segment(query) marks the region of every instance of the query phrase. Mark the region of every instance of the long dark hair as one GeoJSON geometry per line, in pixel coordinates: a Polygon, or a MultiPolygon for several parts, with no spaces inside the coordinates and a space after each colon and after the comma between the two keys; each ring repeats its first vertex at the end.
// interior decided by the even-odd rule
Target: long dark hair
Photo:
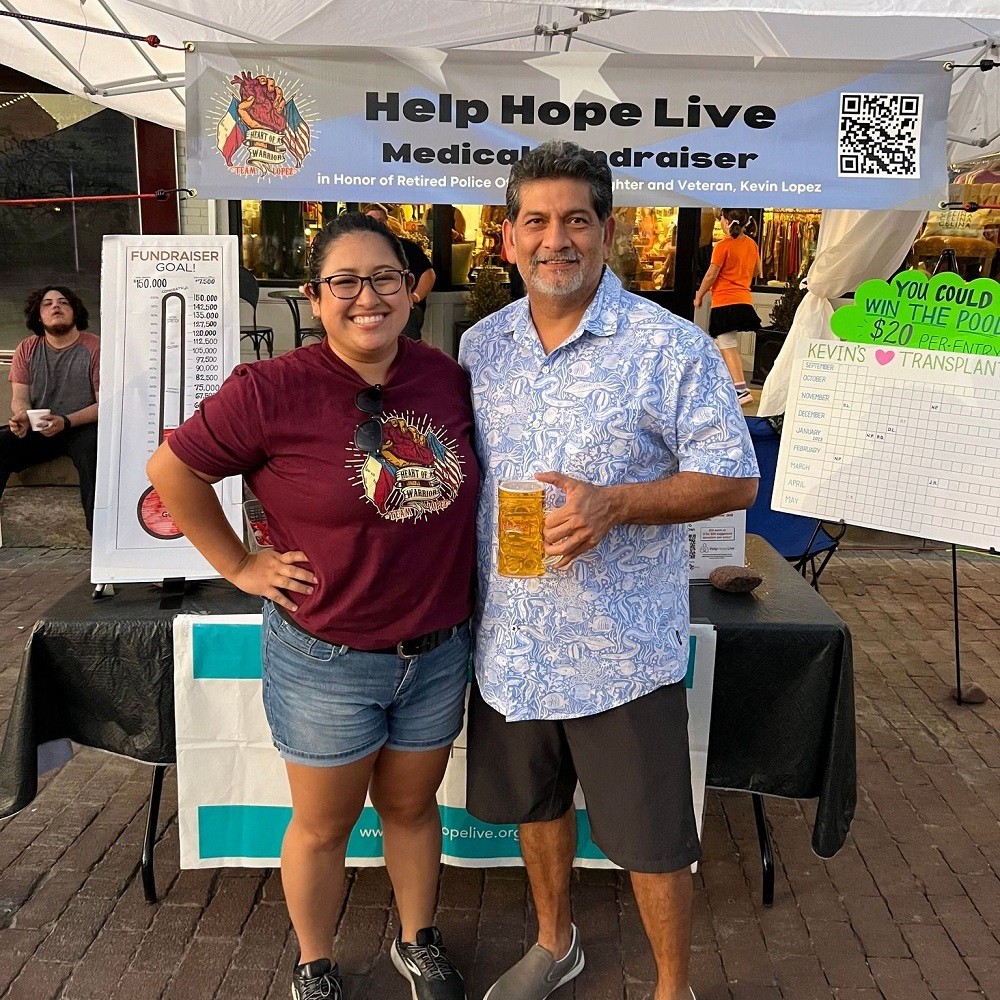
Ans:
{"type": "Polygon", "coordinates": [[[748,210],[740,208],[723,208],[721,212],[722,217],[730,224],[728,230],[730,236],[735,239],[746,231],[746,235],[751,236],[756,232],[756,222],[748,210]]]}
{"type": "Polygon", "coordinates": [[[402,246],[399,240],[384,223],[377,219],[358,212],[345,212],[324,226],[314,237],[311,243],[308,258],[308,273],[310,283],[317,288],[323,275],[320,273],[323,262],[331,246],[341,237],[354,233],[372,233],[381,237],[385,240],[397,258],[403,270],[407,269],[408,263],[402,246]]]}
{"type": "Polygon", "coordinates": [[[28,329],[39,336],[44,335],[44,328],[41,321],[40,312],[41,303],[48,292],[54,290],[60,293],[70,304],[73,310],[75,327],[81,331],[87,330],[89,325],[89,312],[80,297],[68,287],[62,286],[48,285],[30,292],[24,308],[25,324],[28,329]]]}

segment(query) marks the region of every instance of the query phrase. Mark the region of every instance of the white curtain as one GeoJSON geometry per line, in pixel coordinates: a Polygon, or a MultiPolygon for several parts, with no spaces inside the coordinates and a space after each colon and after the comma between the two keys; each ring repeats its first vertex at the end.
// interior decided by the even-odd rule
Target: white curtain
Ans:
{"type": "Polygon", "coordinates": [[[853,292],[865,280],[890,277],[908,253],[925,215],[918,211],[880,211],[828,210],[823,213],[815,260],[807,275],[808,293],[798,307],[792,326],[764,384],[758,408],[758,415],[769,416],[785,413],[795,346],[802,339],[836,339],[830,330],[830,318],[834,310],[833,300],[853,292]]]}

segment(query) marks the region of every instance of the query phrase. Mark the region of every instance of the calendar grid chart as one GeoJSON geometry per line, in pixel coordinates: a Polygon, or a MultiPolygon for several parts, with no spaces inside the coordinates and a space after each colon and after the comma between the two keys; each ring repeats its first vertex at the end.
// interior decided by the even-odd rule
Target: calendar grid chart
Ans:
{"type": "Polygon", "coordinates": [[[919,350],[876,350],[874,346],[810,340],[797,346],[771,507],[778,510],[980,548],[1000,546],[1000,447],[995,430],[1000,424],[1000,357],[919,350]]]}

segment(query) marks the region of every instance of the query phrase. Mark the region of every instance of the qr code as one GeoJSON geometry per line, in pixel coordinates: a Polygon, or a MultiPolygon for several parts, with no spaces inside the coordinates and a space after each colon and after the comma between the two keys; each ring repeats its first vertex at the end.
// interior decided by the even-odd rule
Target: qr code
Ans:
{"type": "Polygon", "coordinates": [[[920,178],[919,153],[923,94],[842,93],[839,120],[838,151],[838,176],[845,177],[883,178],[895,177],[920,178]]]}

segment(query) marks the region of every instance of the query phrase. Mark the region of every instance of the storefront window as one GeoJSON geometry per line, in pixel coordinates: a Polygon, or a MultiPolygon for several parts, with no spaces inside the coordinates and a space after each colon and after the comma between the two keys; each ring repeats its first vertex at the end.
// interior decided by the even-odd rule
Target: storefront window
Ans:
{"type": "Polygon", "coordinates": [[[115,196],[113,200],[89,202],[44,202],[34,205],[0,205],[0,278],[4,291],[0,298],[0,350],[12,349],[26,334],[22,309],[28,292],[49,282],[71,286],[81,297],[90,311],[92,327],[99,329],[101,256],[102,240],[105,233],[130,234],[139,233],[139,202],[132,197],[138,190],[134,121],[124,115],[69,95],[0,95],[0,199],[40,199],[70,196],[115,196]]]}
{"type": "Polygon", "coordinates": [[[609,264],[627,289],[638,292],[673,289],[675,280],[678,208],[673,207],[623,207],[612,210],[616,225],[614,241],[609,264]]]}
{"type": "Polygon", "coordinates": [[[454,205],[453,210],[452,241],[451,253],[452,267],[451,281],[453,285],[464,285],[473,281],[481,269],[492,268],[503,271],[502,279],[506,284],[509,264],[503,259],[502,224],[506,216],[506,208],[502,205],[454,205]]]}
{"type": "Polygon", "coordinates": [[[328,221],[344,208],[343,203],[242,201],[241,206],[241,235],[242,263],[259,279],[288,279],[300,281],[306,277],[308,245],[313,236],[328,221]]]}
{"type": "MultiPolygon", "coordinates": [[[[427,204],[381,203],[388,213],[388,226],[398,236],[410,240],[419,246],[430,260],[432,256],[433,236],[433,205],[427,204]]],[[[362,204],[359,208],[367,207],[362,204]]]]}

